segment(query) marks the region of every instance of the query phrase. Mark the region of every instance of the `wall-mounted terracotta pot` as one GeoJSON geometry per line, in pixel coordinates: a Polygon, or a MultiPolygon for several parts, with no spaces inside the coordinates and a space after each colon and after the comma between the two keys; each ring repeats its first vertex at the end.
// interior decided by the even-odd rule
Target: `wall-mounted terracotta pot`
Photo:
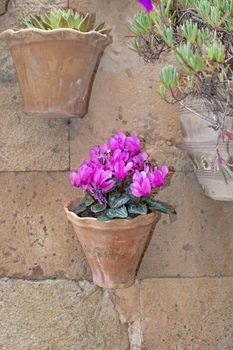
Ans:
{"type": "Polygon", "coordinates": [[[108,221],[98,221],[94,218],[79,218],[73,211],[81,201],[80,199],[70,203],[65,208],[66,215],[73,226],[86,256],[92,271],[93,279],[94,283],[103,288],[126,288],[130,286],[134,283],[137,269],[151,234],[160,217],[160,213],[152,213],[140,216],[132,220],[120,219],[108,221]]]}
{"type": "MultiPolygon", "coordinates": [[[[209,197],[216,200],[233,201],[233,180],[226,181],[222,173],[216,169],[216,146],[218,134],[214,129],[210,127],[210,122],[196,115],[192,112],[182,107],[181,112],[181,128],[184,140],[183,148],[188,152],[193,164],[195,173],[199,182],[202,187],[205,194],[209,197]]],[[[186,105],[192,110],[197,111],[200,115],[207,116],[209,119],[214,121],[216,117],[212,112],[208,110],[202,99],[193,99],[186,101],[186,105]]],[[[233,156],[233,141],[228,142],[220,142],[219,147],[220,154],[224,159],[228,159],[233,156]]],[[[228,129],[233,130],[233,117],[226,117],[226,125],[228,129]]]]}
{"type": "Polygon", "coordinates": [[[38,29],[23,29],[18,31],[8,30],[0,34],[0,39],[4,40],[9,46],[15,66],[22,95],[25,111],[42,115],[54,117],[83,117],[88,111],[89,99],[96,70],[105,47],[110,44],[112,40],[109,36],[94,32],[82,33],[72,29],[56,29],[47,31],[38,29]]]}

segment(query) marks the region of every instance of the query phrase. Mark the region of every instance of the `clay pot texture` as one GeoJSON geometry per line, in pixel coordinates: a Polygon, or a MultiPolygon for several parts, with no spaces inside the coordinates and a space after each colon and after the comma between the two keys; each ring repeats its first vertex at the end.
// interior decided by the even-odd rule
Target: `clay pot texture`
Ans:
{"type": "Polygon", "coordinates": [[[39,114],[50,117],[83,117],[88,111],[88,106],[94,77],[101,57],[106,46],[110,44],[112,40],[109,36],[94,32],[82,33],[72,29],[56,29],[47,31],[38,29],[23,29],[18,31],[8,30],[0,34],[0,39],[4,40],[8,45],[12,55],[16,70],[23,100],[24,107],[26,112],[39,114]]]}
{"type": "MultiPolygon", "coordinates": [[[[181,108],[181,128],[184,140],[182,148],[187,151],[192,161],[195,173],[200,184],[201,185],[205,195],[215,200],[228,201],[233,201],[233,181],[231,178],[226,182],[222,172],[216,169],[216,146],[218,134],[213,128],[209,127],[210,123],[184,108],[181,108]]],[[[196,111],[200,114],[209,118],[214,121],[216,117],[212,112],[208,110],[202,99],[191,99],[186,102],[188,107],[196,111]]],[[[219,147],[220,154],[224,159],[228,159],[230,155],[233,158],[233,141],[227,142],[220,142],[219,147]]],[[[233,130],[233,118],[228,116],[226,119],[226,125],[228,129],[233,130]]]]}
{"type": "Polygon", "coordinates": [[[156,224],[161,216],[159,213],[151,213],[146,215],[142,215],[132,220],[118,219],[107,221],[99,221],[94,218],[81,218],[72,212],[78,205],[82,201],[79,199],[70,203],[64,208],[69,221],[72,223],[86,256],[92,272],[94,283],[103,288],[116,289],[129,287],[135,282],[136,272],[145,249],[156,224]]]}

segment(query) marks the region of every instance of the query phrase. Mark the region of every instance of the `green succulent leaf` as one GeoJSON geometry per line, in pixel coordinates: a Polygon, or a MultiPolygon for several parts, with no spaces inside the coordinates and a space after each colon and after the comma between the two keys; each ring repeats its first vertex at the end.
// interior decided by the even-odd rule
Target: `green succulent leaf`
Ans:
{"type": "Polygon", "coordinates": [[[57,9],[53,8],[49,13],[41,16],[35,16],[31,15],[27,16],[23,16],[23,21],[24,25],[28,28],[37,28],[46,30],[50,30],[60,28],[70,28],[81,32],[85,32],[94,31],[104,34],[108,34],[111,30],[104,27],[103,23],[99,24],[95,24],[95,16],[90,14],[85,15],[77,13],[71,9],[65,10],[61,9],[57,9]]]}
{"type": "Polygon", "coordinates": [[[123,205],[123,206],[120,207],[115,209],[108,209],[107,211],[107,215],[109,219],[113,219],[118,218],[124,219],[128,217],[128,213],[126,208],[127,207],[123,205]]]}

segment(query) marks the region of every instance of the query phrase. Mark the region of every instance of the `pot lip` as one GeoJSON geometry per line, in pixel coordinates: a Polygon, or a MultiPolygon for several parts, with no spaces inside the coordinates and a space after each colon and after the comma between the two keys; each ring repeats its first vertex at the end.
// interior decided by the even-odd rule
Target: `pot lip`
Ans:
{"type": "Polygon", "coordinates": [[[65,212],[67,216],[73,223],[77,223],[77,222],[83,226],[89,225],[91,224],[97,226],[95,227],[107,228],[112,227],[113,224],[118,226],[120,229],[120,227],[125,228],[134,226],[136,227],[149,225],[156,221],[156,222],[160,219],[161,215],[159,212],[154,212],[147,214],[143,215],[139,215],[139,216],[131,220],[123,219],[118,219],[103,221],[98,221],[96,218],[88,217],[83,218],[78,216],[68,208],[74,205],[77,201],[82,200],[82,197],[79,197],[74,200],[71,201],[66,205],[64,207],[65,212]]]}
{"type": "Polygon", "coordinates": [[[213,170],[196,169],[194,169],[194,172],[198,177],[203,178],[217,178],[227,184],[225,185],[228,186],[230,182],[231,184],[233,181],[233,179],[228,179],[228,183],[226,183],[224,177],[221,171],[212,169],[213,170]]]}
{"type": "Polygon", "coordinates": [[[94,31],[85,32],[81,32],[71,28],[58,28],[50,30],[45,30],[37,28],[23,28],[18,30],[8,29],[0,33],[0,39],[5,40],[10,38],[13,39],[17,39],[20,35],[24,34],[27,35],[33,33],[45,35],[48,37],[53,36],[60,33],[65,33],[69,34],[69,33],[74,36],[91,37],[95,37],[102,40],[107,40],[107,45],[111,43],[112,42],[112,38],[109,34],[104,34],[94,31]]]}
{"type": "MultiPolygon", "coordinates": [[[[197,149],[195,148],[211,149],[216,148],[216,142],[212,141],[207,141],[203,142],[199,141],[185,141],[181,143],[180,144],[179,146],[183,149],[197,149]]],[[[220,141],[219,144],[219,148],[226,148],[226,142],[220,141]]],[[[233,141],[231,140],[229,140],[229,146],[232,147],[233,147],[233,141]]]]}

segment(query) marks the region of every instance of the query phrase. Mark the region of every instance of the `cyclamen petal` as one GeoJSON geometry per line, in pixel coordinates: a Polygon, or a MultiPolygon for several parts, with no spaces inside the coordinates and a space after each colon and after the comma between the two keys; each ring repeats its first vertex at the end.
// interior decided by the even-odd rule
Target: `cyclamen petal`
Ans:
{"type": "Polygon", "coordinates": [[[145,9],[149,12],[153,11],[154,7],[152,1],[153,0],[139,0],[139,3],[144,6],[145,9]]]}
{"type": "Polygon", "coordinates": [[[151,189],[152,191],[150,180],[145,172],[139,172],[137,171],[134,175],[132,185],[131,183],[130,188],[134,196],[138,197],[145,196],[149,196],[151,193],[151,189]]]}
{"type": "Polygon", "coordinates": [[[161,170],[156,167],[155,166],[154,173],[149,173],[148,176],[150,180],[152,187],[155,188],[160,187],[164,185],[165,178],[168,173],[168,168],[166,165],[162,166],[161,170]]]}
{"type": "Polygon", "coordinates": [[[71,172],[69,176],[70,181],[71,183],[74,187],[78,187],[79,186],[79,182],[80,182],[78,178],[76,173],[75,172],[71,172]]]}
{"type": "Polygon", "coordinates": [[[118,161],[120,162],[116,162],[114,166],[114,175],[119,179],[122,181],[127,177],[129,173],[133,166],[133,164],[134,163],[130,162],[126,164],[125,163],[124,161],[118,161]]]}
{"type": "Polygon", "coordinates": [[[139,154],[141,151],[141,146],[140,141],[138,137],[134,135],[130,136],[128,136],[125,141],[125,148],[130,152],[132,156],[139,154]]]}

